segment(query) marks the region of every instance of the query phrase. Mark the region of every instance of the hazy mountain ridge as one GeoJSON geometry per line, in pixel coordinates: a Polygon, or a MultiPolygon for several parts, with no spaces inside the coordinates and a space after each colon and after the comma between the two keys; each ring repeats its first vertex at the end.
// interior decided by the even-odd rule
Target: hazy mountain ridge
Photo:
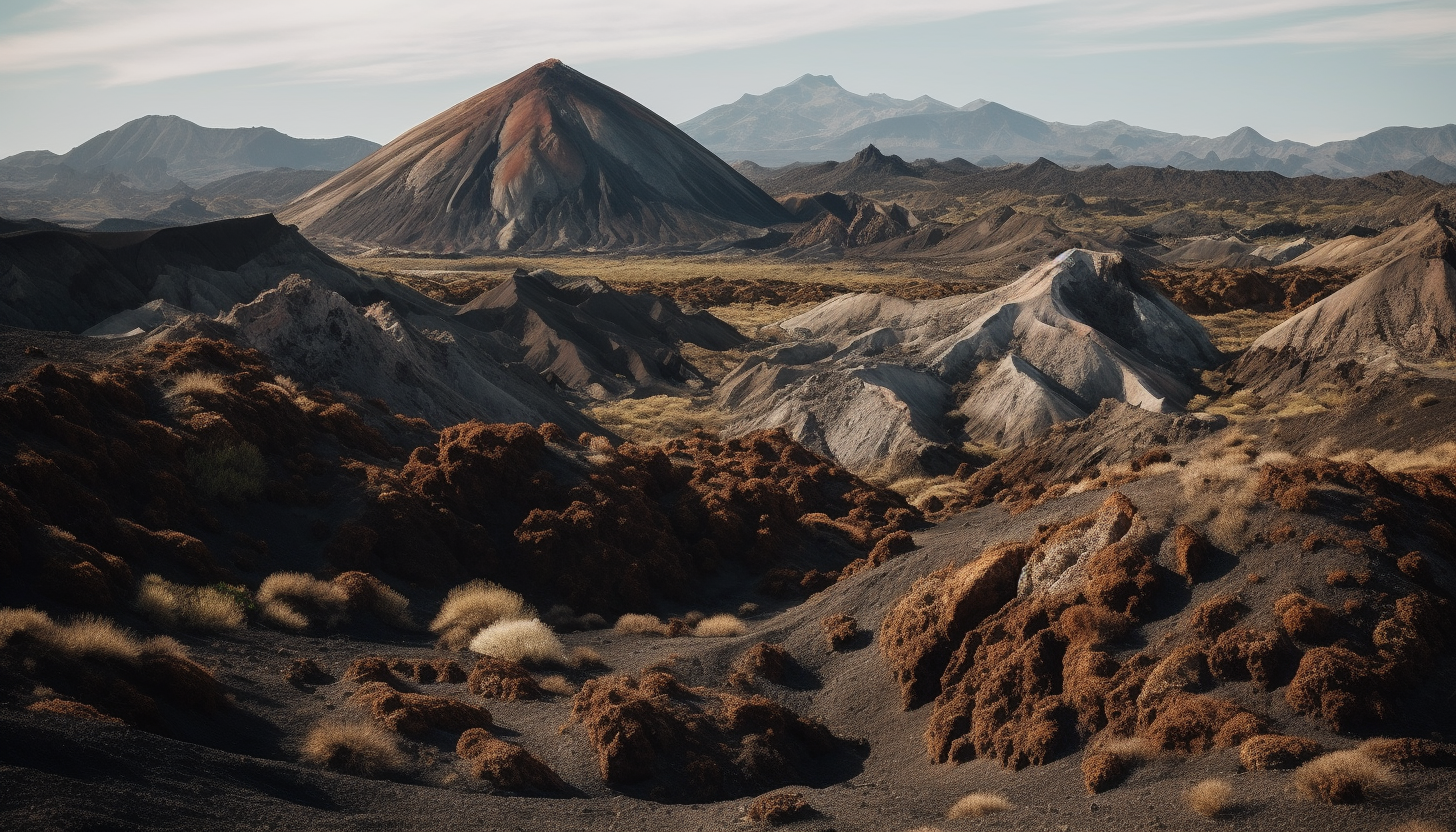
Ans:
{"type": "Polygon", "coordinates": [[[38,168],[61,164],[78,172],[105,171],[132,178],[142,188],[160,190],[182,183],[195,187],[238,174],[284,167],[311,170],[342,170],[380,147],[377,143],[351,136],[323,139],[299,139],[267,127],[227,128],[206,128],[177,116],[147,115],[95,136],[62,155],[44,151],[28,151],[0,160],[0,167],[38,168]]]}
{"type": "MultiPolygon", "coordinates": [[[[1114,119],[1081,126],[1043,120],[993,102],[976,101],[958,109],[926,97],[911,102],[891,99],[899,108],[879,115],[869,103],[873,98],[844,91],[828,76],[807,76],[759,96],[746,95],[731,105],[717,107],[680,125],[684,131],[727,159],[750,159],[763,165],[846,159],[869,143],[906,158],[965,156],[972,159],[995,155],[1011,162],[1030,162],[1041,156],[1063,163],[1083,162],[1177,167],[1194,170],[1269,170],[1291,176],[1315,173],[1333,177],[1356,176],[1392,170],[1410,170],[1432,158],[1445,165],[1456,165],[1456,124],[1428,128],[1391,126],[1354,139],[1313,145],[1293,140],[1272,140],[1247,126],[1221,137],[1189,136],[1130,125],[1114,119]]],[[[1426,167],[1443,182],[1453,181],[1443,169],[1426,167]]]]}

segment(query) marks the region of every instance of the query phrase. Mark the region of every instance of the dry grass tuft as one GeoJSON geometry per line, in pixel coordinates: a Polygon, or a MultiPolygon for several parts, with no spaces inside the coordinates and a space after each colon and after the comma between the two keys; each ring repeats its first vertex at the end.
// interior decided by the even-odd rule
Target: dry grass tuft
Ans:
{"type": "Polygon", "coordinates": [[[440,644],[449,649],[462,649],[483,629],[499,622],[536,618],[536,612],[519,594],[493,583],[478,580],[450,589],[429,629],[438,635],[440,644]]]}
{"type": "Polygon", "coordinates": [[[1214,817],[1228,811],[1234,804],[1234,788],[1227,780],[1213,778],[1200,781],[1187,792],[1186,797],[1189,807],[1199,814],[1206,817],[1214,817]]]}
{"type": "Polygon", "coordinates": [[[711,616],[705,619],[694,628],[692,634],[697,637],[710,638],[722,638],[742,635],[748,630],[744,622],[734,615],[724,613],[711,616]]]}
{"type": "Polygon", "coordinates": [[[416,625],[409,611],[409,600],[374,576],[366,572],[349,571],[335,577],[332,582],[346,593],[350,610],[367,610],[373,612],[382,621],[400,629],[414,630],[416,625]]]}
{"type": "Polygon", "coordinates": [[[620,616],[613,628],[619,633],[635,635],[667,635],[667,627],[658,617],[650,615],[628,613],[620,616]]]}
{"type": "Polygon", "coordinates": [[[956,802],[947,812],[947,819],[958,819],[979,817],[1000,812],[1008,811],[1013,808],[1012,804],[1002,796],[990,793],[977,792],[966,795],[956,802]]]}
{"type": "Polygon", "coordinates": [[[33,702],[26,706],[26,710],[33,713],[43,713],[121,726],[126,724],[123,720],[104,714],[92,706],[84,703],[56,698],[33,702]]]}
{"type": "Polygon", "coordinates": [[[543,691],[560,696],[574,696],[578,690],[577,686],[560,674],[553,674],[540,679],[538,684],[543,691]]]}
{"type": "Polygon", "coordinates": [[[193,587],[172,583],[152,573],[141,578],[134,602],[136,609],[146,618],[159,626],[209,632],[232,630],[244,627],[246,622],[245,611],[237,597],[210,586],[193,587]]]}
{"type": "Polygon", "coordinates": [[[1295,785],[1301,794],[1308,798],[1334,804],[1358,803],[1394,788],[1396,780],[1387,767],[1357,750],[1340,750],[1318,757],[1299,767],[1294,774],[1295,785]]]}
{"type": "Polygon", "coordinates": [[[306,761],[322,768],[365,777],[376,777],[400,769],[404,762],[404,757],[394,736],[376,726],[365,723],[325,723],[309,731],[302,748],[302,757],[306,761]]]}
{"type": "Polygon", "coordinates": [[[568,657],[567,663],[571,666],[578,669],[599,669],[607,667],[606,663],[598,652],[589,647],[581,646],[573,649],[568,657]]]}
{"type": "Polygon", "coordinates": [[[529,620],[513,620],[499,621],[483,629],[470,641],[469,648],[474,652],[524,664],[557,664],[565,662],[565,648],[561,641],[545,624],[534,618],[529,620]]]}
{"type": "Polygon", "coordinates": [[[303,630],[313,624],[330,628],[337,626],[348,616],[349,596],[343,588],[331,582],[317,579],[304,573],[283,572],[271,575],[262,582],[256,596],[260,616],[267,622],[284,629],[303,630]]]}
{"type": "Polygon", "coordinates": [[[588,408],[586,412],[599,423],[625,439],[639,443],[654,443],[687,435],[698,429],[718,433],[727,422],[723,412],[711,404],[710,400],[677,396],[661,395],[637,399],[622,399],[588,408]]]}
{"type": "Polygon", "coordinates": [[[1441,401],[1439,397],[1431,393],[1427,392],[1415,396],[1412,400],[1412,406],[1418,409],[1428,407],[1437,404],[1441,401]]]}
{"type": "Polygon", "coordinates": [[[173,397],[186,396],[211,395],[218,396],[225,395],[228,391],[226,380],[221,374],[194,371],[185,373],[178,377],[168,395],[173,397]]]}

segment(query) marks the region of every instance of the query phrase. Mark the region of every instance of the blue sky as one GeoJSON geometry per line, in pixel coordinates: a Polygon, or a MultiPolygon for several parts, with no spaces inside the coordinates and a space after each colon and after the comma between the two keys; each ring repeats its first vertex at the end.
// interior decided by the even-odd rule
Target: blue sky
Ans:
{"type": "Polygon", "coordinates": [[[268,125],[303,138],[351,134],[383,142],[435,113],[547,57],[558,57],[678,122],[748,92],[761,93],[806,73],[833,74],[846,89],[912,98],[924,93],[957,105],[983,97],[1049,120],[1080,124],[1109,118],[1167,131],[1215,136],[1249,124],[1270,138],[1317,142],[1357,136],[1388,125],[1434,126],[1456,122],[1456,4],[1449,0],[1397,0],[1369,3],[1316,0],[1041,0],[897,0],[893,3],[852,0],[732,0],[711,5],[673,0],[515,0],[246,0],[0,0],[0,156],[38,147],[59,152],[145,113],[176,114],[210,127],[268,125]]]}

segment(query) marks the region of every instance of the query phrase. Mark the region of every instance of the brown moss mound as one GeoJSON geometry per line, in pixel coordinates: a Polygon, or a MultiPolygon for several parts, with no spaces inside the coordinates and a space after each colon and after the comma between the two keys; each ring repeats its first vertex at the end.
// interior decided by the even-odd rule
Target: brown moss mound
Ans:
{"type": "Polygon", "coordinates": [[[1085,788],[1089,794],[1097,794],[1115,787],[1120,784],[1131,774],[1135,767],[1133,761],[1123,755],[1106,752],[1091,752],[1084,756],[1081,766],[1085,788]]]}
{"type": "Polygon", "coordinates": [[[1251,737],[1268,732],[1267,721],[1229,700],[1200,695],[1176,695],[1155,706],[1144,706],[1139,716],[1140,728],[1139,734],[1161,748],[1188,754],[1199,754],[1215,748],[1235,747],[1251,737]]]}
{"type": "Polygon", "coordinates": [[[760,642],[746,651],[736,660],[728,678],[728,684],[745,686],[751,685],[760,678],[774,683],[783,684],[791,667],[795,665],[795,661],[791,655],[782,645],[760,642]]]}
{"type": "Polygon", "coordinates": [[[660,796],[681,794],[688,800],[710,800],[756,792],[793,782],[804,782],[815,769],[815,759],[833,751],[838,744],[826,728],[764,697],[736,695],[684,687],[666,672],[647,673],[639,680],[628,677],[603,677],[587,681],[573,700],[572,721],[582,724],[595,751],[604,781],[619,785],[654,781],[660,784],[660,796]]]}
{"type": "Polygon", "coordinates": [[[1250,771],[1284,769],[1294,769],[1322,753],[1323,749],[1318,742],[1305,738],[1273,734],[1262,734],[1247,738],[1240,748],[1240,761],[1243,768],[1250,771]]]}
{"type": "Polygon", "coordinates": [[[1292,637],[1302,642],[1316,644],[1326,644],[1333,638],[1340,619],[1331,608],[1297,593],[1293,593],[1280,598],[1275,605],[1275,613],[1279,618],[1286,632],[1292,637]]]}
{"type": "Polygon", "coordinates": [[[782,825],[811,817],[815,812],[802,794],[795,792],[776,792],[760,796],[750,805],[746,813],[746,818],[752,822],[773,825],[782,825]]]}
{"type": "Polygon", "coordinates": [[[492,723],[491,714],[486,709],[446,697],[397,691],[384,682],[365,682],[349,699],[350,703],[367,711],[377,723],[396,732],[415,736],[422,735],[433,729],[454,733],[462,732],[470,728],[489,728],[492,723]]]}
{"type": "Polygon", "coordinates": [[[468,676],[469,691],[480,696],[508,701],[540,698],[543,692],[539,684],[524,666],[517,662],[485,655],[476,664],[468,676]]]}
{"type": "Polygon", "coordinates": [[[566,790],[566,785],[556,772],[521,746],[498,739],[482,728],[470,728],[462,734],[456,746],[457,755],[472,762],[472,772],[477,778],[489,780],[501,788],[513,791],[527,791],[558,792],[566,790]]]}
{"type": "Polygon", "coordinates": [[[906,708],[922,703],[939,692],[941,674],[949,660],[960,634],[967,632],[1015,597],[1018,578],[1033,548],[1022,544],[1009,544],[988,551],[975,560],[962,566],[948,566],[916,581],[910,592],[896,604],[886,616],[880,630],[881,649],[901,689],[906,708]]]}
{"type": "Polygon", "coordinates": [[[843,613],[836,613],[821,619],[821,626],[830,651],[837,651],[851,642],[858,636],[859,632],[858,624],[855,618],[843,613]]]}
{"type": "MultiPolygon", "coordinates": [[[[1096,512],[1042,532],[1029,543],[994,548],[990,554],[1019,551],[1011,566],[1024,560],[1027,565],[1021,583],[1025,592],[970,627],[950,629],[933,637],[923,656],[950,654],[939,667],[929,662],[926,668],[941,688],[926,730],[927,749],[936,761],[958,761],[984,756],[1014,767],[1043,763],[1075,747],[1081,739],[1108,728],[1116,735],[1132,735],[1138,719],[1137,695],[1154,662],[1141,654],[1121,663],[1098,647],[1121,636],[1145,609],[1154,581],[1145,528],[1133,507],[1121,494],[1113,494],[1096,512]],[[1065,583],[1068,589],[1050,593],[1042,588],[1065,583]]],[[[899,611],[917,594],[913,591],[895,610],[899,611]]]]}
{"type": "Polygon", "coordinates": [[[344,681],[360,683],[371,682],[380,682],[396,687],[401,679],[423,684],[446,683],[457,683],[466,681],[466,674],[453,658],[388,658],[371,656],[354,660],[346,670],[343,677],[344,681]]]}
{"type": "Polygon", "coordinates": [[[301,657],[293,660],[290,664],[282,673],[283,678],[290,684],[299,687],[308,687],[330,683],[334,680],[312,657],[301,657]]]}

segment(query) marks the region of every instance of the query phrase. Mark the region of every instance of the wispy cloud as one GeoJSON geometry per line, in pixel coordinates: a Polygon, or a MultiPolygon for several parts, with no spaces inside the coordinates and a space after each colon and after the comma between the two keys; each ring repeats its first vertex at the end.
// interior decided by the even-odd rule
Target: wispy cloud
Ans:
{"type": "MultiPolygon", "coordinates": [[[[0,34],[0,73],[93,67],[108,85],[136,84],[223,71],[277,67],[294,80],[412,81],[515,70],[552,55],[571,62],[678,55],[771,43],[832,31],[945,20],[997,11],[1045,6],[1044,20],[1063,35],[1056,49],[1069,54],[1259,44],[1405,44],[1427,56],[1456,58],[1456,12],[1447,0],[1000,0],[726,0],[715,4],[680,0],[298,0],[46,0],[29,11],[2,19],[7,34],[0,34]]],[[[1028,32],[1028,47],[1035,50],[1036,36],[1028,32]]]]}
{"type": "Polygon", "coordinates": [[[1235,15],[1244,8],[1221,9],[1184,7],[1166,10],[1157,26],[1163,36],[1127,38],[1133,26],[1118,26],[1094,19],[1080,21],[1086,30],[1101,29],[1115,36],[1084,39],[1058,50],[1065,54],[1099,54],[1135,51],[1171,51],[1265,45],[1318,46],[1333,47],[1367,45],[1397,46],[1408,59],[1456,61],[1456,9],[1445,3],[1388,2],[1383,4],[1317,4],[1300,0],[1279,0],[1265,3],[1230,3],[1234,7],[1247,7],[1249,11],[1265,11],[1257,17],[1242,18],[1218,15],[1235,15]],[[1201,33],[1190,22],[1225,23],[1240,19],[1245,25],[1231,28],[1224,25],[1201,33]],[[1299,14],[1318,10],[1317,17],[1299,14]]]}
{"type": "Polygon", "coordinates": [[[79,67],[98,67],[108,84],[132,84],[220,71],[277,66],[315,78],[417,80],[520,68],[552,55],[570,61],[669,56],[775,42],[829,31],[948,19],[1053,0],[899,0],[892,4],[838,0],[737,0],[721,3],[694,3],[671,0],[600,2],[593,0],[265,0],[219,3],[190,0],[55,0],[11,22],[15,34],[0,37],[0,73],[79,67]]]}

